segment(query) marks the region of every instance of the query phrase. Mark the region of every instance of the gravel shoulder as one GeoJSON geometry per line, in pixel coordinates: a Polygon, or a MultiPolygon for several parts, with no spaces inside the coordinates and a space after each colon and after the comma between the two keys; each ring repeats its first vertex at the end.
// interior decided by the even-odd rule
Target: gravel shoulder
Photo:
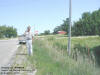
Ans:
{"type": "MultiPolygon", "coordinates": [[[[36,71],[37,72],[33,64],[31,64],[28,60],[29,57],[31,57],[27,55],[26,45],[25,47],[25,45],[20,45],[22,46],[19,46],[16,52],[11,59],[10,62],[6,67],[9,67],[9,69],[5,69],[9,71],[6,71],[6,75],[10,75],[8,74],[13,75],[35,75],[36,71]]],[[[3,70],[3,72],[4,72],[4,71],[3,70]]],[[[3,75],[3,74],[2,73],[2,75],[3,75]]]]}

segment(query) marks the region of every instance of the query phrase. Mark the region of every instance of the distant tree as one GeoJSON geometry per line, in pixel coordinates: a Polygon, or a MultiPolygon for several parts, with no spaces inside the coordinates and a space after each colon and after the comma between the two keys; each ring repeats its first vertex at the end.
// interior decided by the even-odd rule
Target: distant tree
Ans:
{"type": "Polygon", "coordinates": [[[72,28],[72,34],[75,36],[88,35],[100,35],[100,9],[98,10],[97,10],[91,13],[90,12],[86,12],[82,14],[82,18],[79,19],[79,21],[75,22],[72,28]]]}
{"type": "Polygon", "coordinates": [[[44,33],[44,35],[49,35],[50,34],[50,30],[45,30],[44,33]]]}
{"type": "Polygon", "coordinates": [[[8,27],[6,30],[6,37],[11,38],[12,37],[16,37],[17,35],[17,30],[16,29],[12,27],[8,27]]]}
{"type": "Polygon", "coordinates": [[[63,20],[63,24],[62,24],[59,26],[58,26],[55,28],[53,33],[56,34],[59,32],[57,31],[64,31],[68,32],[69,19],[68,17],[66,20],[63,20]]]}
{"type": "Polygon", "coordinates": [[[68,32],[69,20],[69,18],[65,19],[67,20],[63,20],[63,24],[61,26],[62,30],[68,32]]]}
{"type": "Polygon", "coordinates": [[[0,26],[0,38],[7,37],[7,38],[16,37],[17,35],[17,29],[9,26],[8,27],[4,25],[2,26],[0,26]]]}
{"type": "Polygon", "coordinates": [[[3,34],[4,33],[0,32],[0,38],[3,38],[3,34]]]}
{"type": "Polygon", "coordinates": [[[100,9],[98,10],[93,12],[91,16],[92,18],[92,24],[94,25],[95,29],[95,33],[96,35],[100,35],[100,9]]]}
{"type": "MultiPolygon", "coordinates": [[[[97,10],[93,12],[92,13],[88,12],[83,13],[81,18],[77,21],[73,23],[72,28],[72,36],[82,36],[86,35],[84,36],[91,35],[100,35],[100,9],[98,10],[97,10]]],[[[55,27],[54,32],[52,33],[57,34],[59,30],[60,32],[62,30],[67,32],[68,34],[68,30],[69,28],[68,27],[69,23],[69,19],[68,18],[62,22],[64,23],[59,26],[55,27]]]]}
{"type": "Polygon", "coordinates": [[[82,35],[92,35],[93,34],[91,30],[91,16],[90,18],[91,14],[88,12],[82,14],[82,18],[79,19],[79,21],[75,22],[72,29],[73,29],[73,33],[72,34],[77,36],[82,35]]]}
{"type": "Polygon", "coordinates": [[[57,34],[59,30],[60,32],[62,30],[61,26],[57,26],[54,30],[53,34],[57,34]]]}

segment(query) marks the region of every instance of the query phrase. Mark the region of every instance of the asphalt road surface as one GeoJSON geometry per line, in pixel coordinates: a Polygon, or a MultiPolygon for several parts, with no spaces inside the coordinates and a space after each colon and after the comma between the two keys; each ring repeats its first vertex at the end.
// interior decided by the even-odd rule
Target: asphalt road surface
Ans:
{"type": "Polygon", "coordinates": [[[0,68],[9,63],[11,58],[16,51],[18,47],[18,40],[16,39],[11,39],[9,40],[0,40],[0,68]]]}

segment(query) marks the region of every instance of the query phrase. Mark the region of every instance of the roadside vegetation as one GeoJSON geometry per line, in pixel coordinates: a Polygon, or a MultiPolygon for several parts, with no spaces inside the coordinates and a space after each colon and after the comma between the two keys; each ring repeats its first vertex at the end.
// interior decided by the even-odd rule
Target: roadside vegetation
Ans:
{"type": "MultiPolygon", "coordinates": [[[[72,29],[72,36],[87,36],[96,35],[100,35],[100,9],[96,10],[92,12],[84,12],[81,17],[80,17],[78,21],[73,22],[72,29]]],[[[57,34],[58,34],[58,31],[66,31],[68,34],[68,28],[69,30],[68,26],[69,28],[69,18],[66,19],[62,21],[64,22],[60,25],[54,28],[54,32],[52,33],[57,34]]]]}
{"type": "Polygon", "coordinates": [[[9,68],[9,71],[6,72],[9,73],[9,75],[34,75],[35,68],[33,64],[29,63],[31,62],[27,60],[30,58],[27,54],[26,46],[24,45],[20,45],[22,46],[19,46],[17,51],[16,52],[13,56],[11,60],[10,61],[10,65],[9,66],[13,68],[9,68]],[[12,70],[10,70],[10,69],[11,69],[12,70]]]}
{"type": "Polygon", "coordinates": [[[66,38],[68,37],[62,37],[56,36],[58,37],[52,36],[45,36],[47,37],[43,36],[45,37],[36,37],[38,38],[34,40],[33,48],[34,52],[33,56],[29,58],[29,61],[34,65],[37,70],[37,71],[36,75],[99,75],[100,72],[98,71],[100,70],[99,67],[95,66],[98,65],[94,62],[96,62],[94,54],[94,48],[99,46],[100,44],[100,37],[96,36],[97,37],[87,37],[81,38],[83,37],[77,38],[72,38],[72,52],[73,54],[69,57],[67,54],[67,40],[66,38]],[[88,49],[90,49],[90,53],[89,55],[92,55],[91,60],[90,57],[89,58],[87,51],[88,53],[88,49]],[[73,51],[76,50],[75,52],[73,51]],[[84,52],[85,51],[87,52],[84,52]]]}
{"type": "MultiPolygon", "coordinates": [[[[99,62],[96,62],[99,60],[100,61],[99,59],[96,59],[100,57],[97,57],[97,53],[100,53],[99,51],[100,47],[100,37],[98,36],[86,36],[84,37],[72,37],[71,48],[71,57],[75,59],[77,62],[78,60],[81,61],[79,60],[86,62],[91,62],[91,64],[95,64],[99,62]]],[[[66,54],[67,52],[67,37],[59,37],[53,36],[55,37],[51,36],[52,37],[49,36],[45,39],[47,39],[50,45],[52,45],[52,47],[56,48],[66,54]]],[[[98,64],[99,66],[100,64],[100,63],[98,64]]]]}
{"type": "Polygon", "coordinates": [[[13,37],[17,37],[17,29],[11,26],[2,25],[1,27],[0,25],[0,39],[9,38],[13,37]]]}

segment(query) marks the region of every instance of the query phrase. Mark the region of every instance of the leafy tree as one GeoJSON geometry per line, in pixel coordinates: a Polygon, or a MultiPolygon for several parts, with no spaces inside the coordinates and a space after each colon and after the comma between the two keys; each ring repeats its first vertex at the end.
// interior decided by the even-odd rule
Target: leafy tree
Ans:
{"type": "Polygon", "coordinates": [[[62,24],[59,26],[58,26],[55,28],[53,33],[56,34],[59,32],[57,31],[64,31],[68,32],[69,19],[68,17],[66,20],[63,20],[63,24],[62,24]]]}
{"type": "Polygon", "coordinates": [[[44,33],[44,35],[49,35],[50,34],[50,30],[45,30],[44,33]]]}
{"type": "Polygon", "coordinates": [[[7,38],[16,37],[17,36],[17,32],[16,28],[10,27],[9,25],[8,27],[4,25],[5,26],[0,26],[0,38],[7,37],[7,38]]]}
{"type": "MultiPolygon", "coordinates": [[[[81,18],[77,21],[73,23],[72,30],[72,36],[81,36],[94,35],[100,35],[100,9],[98,10],[97,10],[93,12],[92,13],[88,12],[83,13],[81,18]]],[[[55,28],[53,33],[56,34],[57,34],[57,32],[62,30],[68,32],[69,19],[68,18],[62,22],[64,23],[62,24],[59,26],[58,26],[55,28]]]]}
{"type": "Polygon", "coordinates": [[[57,34],[59,30],[60,32],[62,30],[61,26],[57,26],[54,30],[53,34],[57,34]]]}
{"type": "Polygon", "coordinates": [[[88,35],[100,35],[100,9],[91,13],[90,12],[86,12],[82,14],[82,18],[80,18],[80,20],[74,23],[73,28],[72,26],[73,31],[72,29],[72,34],[75,36],[88,35]]]}

